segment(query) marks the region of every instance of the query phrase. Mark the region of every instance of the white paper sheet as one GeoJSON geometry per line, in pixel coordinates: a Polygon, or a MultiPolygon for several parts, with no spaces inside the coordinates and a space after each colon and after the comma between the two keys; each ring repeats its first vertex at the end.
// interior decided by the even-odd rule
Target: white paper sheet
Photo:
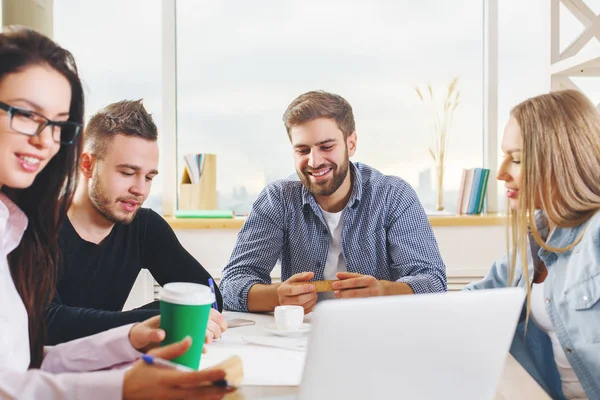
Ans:
{"type": "Polygon", "coordinates": [[[241,337],[229,338],[225,337],[207,346],[207,353],[201,357],[200,369],[210,367],[232,356],[237,355],[242,359],[244,377],[241,386],[299,386],[303,370],[305,355],[303,351],[292,350],[249,344],[241,337]]]}
{"type": "Polygon", "coordinates": [[[242,336],[242,339],[247,343],[255,345],[298,351],[305,352],[307,348],[308,341],[307,337],[296,338],[292,338],[269,336],[242,336]]]}

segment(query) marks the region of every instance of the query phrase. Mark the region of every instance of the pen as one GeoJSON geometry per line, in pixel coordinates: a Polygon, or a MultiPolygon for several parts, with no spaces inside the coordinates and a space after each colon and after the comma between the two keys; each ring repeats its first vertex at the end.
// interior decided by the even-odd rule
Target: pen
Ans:
{"type": "MultiPolygon", "coordinates": [[[[156,365],[184,372],[194,372],[197,370],[182,365],[171,362],[171,361],[149,355],[144,354],[140,357],[146,364],[151,365],[156,365]]],[[[230,387],[235,389],[235,385],[230,384],[227,380],[224,379],[211,382],[212,385],[217,387],[224,388],[230,387]]]]}
{"type": "Polygon", "coordinates": [[[143,354],[141,357],[144,362],[149,365],[153,365],[153,364],[185,372],[191,372],[195,371],[195,370],[186,366],[174,363],[168,360],[167,360],[149,355],[143,354]]]}
{"type": "Polygon", "coordinates": [[[208,281],[209,286],[213,294],[214,296],[215,294],[215,300],[212,305],[212,309],[213,308],[218,311],[218,306],[217,304],[215,291],[214,286],[214,282],[212,278],[209,278],[208,281]]]}

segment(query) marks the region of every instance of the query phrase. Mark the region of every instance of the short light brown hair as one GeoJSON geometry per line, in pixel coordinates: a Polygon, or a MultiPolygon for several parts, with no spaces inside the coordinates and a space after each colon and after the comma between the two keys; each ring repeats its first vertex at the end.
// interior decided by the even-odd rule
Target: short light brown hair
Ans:
{"type": "Polygon", "coordinates": [[[156,141],[158,137],[158,133],[157,128],[151,116],[144,107],[142,98],[137,100],[124,100],[110,104],[102,109],[92,116],[85,129],[85,142],[84,151],[94,154],[100,159],[104,158],[110,141],[117,135],[133,136],[142,138],[151,141],[156,141]]]}
{"type": "Polygon", "coordinates": [[[310,91],[299,96],[289,105],[283,115],[283,120],[289,137],[291,138],[290,134],[292,127],[320,118],[327,118],[335,120],[345,139],[355,131],[355,123],[351,105],[341,96],[323,91],[310,91]]]}

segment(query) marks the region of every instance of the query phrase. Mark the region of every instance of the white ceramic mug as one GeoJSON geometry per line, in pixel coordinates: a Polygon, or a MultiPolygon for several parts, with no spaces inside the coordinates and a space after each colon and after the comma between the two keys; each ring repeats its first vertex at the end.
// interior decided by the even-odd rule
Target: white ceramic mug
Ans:
{"type": "Polygon", "coordinates": [[[302,325],[304,317],[304,308],[301,306],[291,306],[277,306],[274,311],[275,321],[278,328],[282,330],[295,330],[299,329],[302,325]]]}

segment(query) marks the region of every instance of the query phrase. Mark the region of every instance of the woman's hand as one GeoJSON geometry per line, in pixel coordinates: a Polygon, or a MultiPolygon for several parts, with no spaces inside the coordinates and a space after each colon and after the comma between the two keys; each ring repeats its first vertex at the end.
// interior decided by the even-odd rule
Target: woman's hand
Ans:
{"type": "MultiPolygon", "coordinates": [[[[139,323],[135,324],[130,331],[129,338],[131,345],[137,350],[144,353],[159,346],[166,334],[164,330],[159,328],[160,324],[160,316],[156,316],[139,323]]],[[[212,341],[213,336],[208,340],[210,330],[208,328],[206,333],[207,337],[207,343],[212,341]]],[[[206,349],[204,346],[201,353],[206,353],[206,349]]],[[[226,328],[226,322],[222,316],[218,314],[224,321],[226,328]]]]}
{"type": "MultiPolygon", "coordinates": [[[[224,370],[210,369],[201,371],[185,372],[153,365],[148,365],[142,361],[137,361],[132,368],[125,373],[123,388],[123,400],[152,399],[187,399],[220,400],[228,393],[236,389],[230,388],[213,387],[212,382],[225,379],[225,374],[224,370]]],[[[165,359],[172,359],[185,353],[191,345],[191,339],[187,338],[179,342],[151,350],[147,354],[165,359]]]]}

